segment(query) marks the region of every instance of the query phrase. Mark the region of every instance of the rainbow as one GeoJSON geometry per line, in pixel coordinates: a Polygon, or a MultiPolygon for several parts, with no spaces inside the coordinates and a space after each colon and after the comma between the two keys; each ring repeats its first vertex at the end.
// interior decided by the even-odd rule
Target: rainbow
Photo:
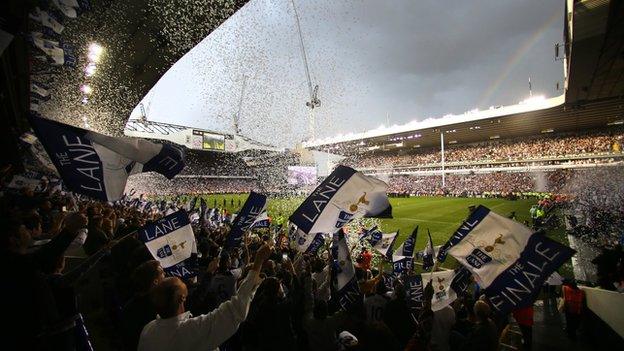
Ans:
{"type": "Polygon", "coordinates": [[[525,56],[528,51],[544,34],[550,27],[561,15],[561,11],[557,10],[526,40],[518,48],[510,57],[497,77],[481,95],[479,99],[478,107],[482,107],[488,100],[499,88],[502,83],[507,77],[521,58],[525,56]]]}

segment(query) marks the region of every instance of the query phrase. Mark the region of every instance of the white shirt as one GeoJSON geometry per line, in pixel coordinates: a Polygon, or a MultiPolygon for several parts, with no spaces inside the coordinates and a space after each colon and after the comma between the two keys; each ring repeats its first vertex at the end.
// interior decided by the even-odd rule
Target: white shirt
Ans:
{"type": "Polygon", "coordinates": [[[388,299],[386,296],[377,294],[366,297],[364,300],[364,304],[367,316],[367,320],[370,322],[382,322],[385,309],[388,299]]]}
{"type": "Polygon", "coordinates": [[[449,344],[451,329],[456,322],[455,312],[452,307],[448,306],[434,312],[431,334],[430,346],[431,350],[438,351],[445,351],[450,349],[450,344],[449,344]]]}
{"type": "Polygon", "coordinates": [[[242,282],[236,294],[230,300],[223,303],[215,310],[209,313],[194,317],[188,312],[166,319],[157,318],[149,323],[143,328],[138,345],[138,351],[146,351],[173,350],[177,351],[190,350],[218,350],[218,346],[232,336],[237,330],[241,322],[245,320],[256,289],[260,281],[258,272],[251,270],[242,282]]]}

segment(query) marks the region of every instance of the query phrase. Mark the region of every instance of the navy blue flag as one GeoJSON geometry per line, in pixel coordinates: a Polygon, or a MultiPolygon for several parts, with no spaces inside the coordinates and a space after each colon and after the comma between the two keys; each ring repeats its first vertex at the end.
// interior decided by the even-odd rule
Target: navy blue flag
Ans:
{"type": "Polygon", "coordinates": [[[382,276],[382,281],[385,286],[389,291],[394,290],[394,283],[398,277],[395,273],[396,272],[391,272],[389,273],[384,273],[382,276]]]}
{"type": "Polygon", "coordinates": [[[575,253],[573,249],[552,240],[541,234],[537,233],[519,223],[491,211],[483,206],[479,206],[462,224],[444,246],[445,252],[453,256],[474,275],[476,281],[484,290],[485,295],[496,312],[505,314],[515,309],[528,306],[533,303],[546,279],[575,253]]]}
{"type": "Polygon", "coordinates": [[[455,274],[453,280],[451,284],[451,288],[455,291],[458,296],[466,292],[468,288],[472,282],[472,273],[467,268],[462,265],[454,270],[455,274]]]}
{"type": "Polygon", "coordinates": [[[171,276],[175,276],[186,279],[197,275],[198,271],[197,264],[197,249],[194,234],[186,211],[181,210],[165,217],[153,223],[147,225],[138,230],[138,237],[146,246],[154,258],[159,261],[162,267],[167,274],[171,276]]]}
{"type": "Polygon", "coordinates": [[[266,196],[255,192],[250,192],[250,193],[244,205],[234,220],[232,227],[227,239],[226,244],[227,249],[235,248],[240,246],[244,232],[250,228],[257,218],[266,208],[266,196]]]}
{"type": "Polygon", "coordinates": [[[345,236],[343,230],[339,230],[333,234],[332,251],[332,255],[333,261],[331,269],[335,297],[342,310],[350,310],[363,303],[363,297],[360,291],[354,268],[345,236]]]}
{"type": "Polygon", "coordinates": [[[429,229],[427,230],[428,234],[428,240],[423,253],[423,267],[422,265],[423,270],[427,270],[431,269],[434,265],[434,249],[432,240],[429,229]]]}
{"type": "Polygon", "coordinates": [[[288,219],[306,234],[313,233],[333,233],[357,217],[379,217],[387,218],[391,217],[392,210],[386,194],[387,184],[378,179],[364,175],[351,168],[340,165],[312,192],[294,212],[288,219]]]}
{"type": "Polygon", "coordinates": [[[406,294],[405,296],[408,308],[409,308],[410,314],[414,320],[417,320],[418,315],[423,306],[424,302],[424,290],[423,283],[421,275],[406,275],[402,277],[406,294]]]}
{"type": "Polygon", "coordinates": [[[289,236],[292,245],[297,251],[305,254],[309,254],[316,255],[321,247],[325,244],[325,236],[323,233],[307,234],[299,230],[295,229],[289,236]]]}
{"type": "Polygon", "coordinates": [[[383,233],[378,229],[378,226],[375,226],[369,229],[365,229],[363,233],[360,235],[359,239],[360,241],[367,240],[372,244],[374,241],[375,243],[380,240],[381,240],[382,236],[383,233]]]}
{"type": "Polygon", "coordinates": [[[376,226],[370,230],[366,239],[372,247],[373,246],[377,244],[377,243],[381,241],[383,237],[383,233],[381,230],[377,229],[377,226],[376,226]]]}
{"type": "Polygon", "coordinates": [[[417,237],[419,227],[416,226],[409,238],[405,240],[393,254],[393,269],[395,273],[401,273],[405,271],[410,271],[413,267],[414,253],[415,245],[417,237]]]}
{"type": "Polygon", "coordinates": [[[392,251],[396,238],[398,237],[399,231],[391,233],[383,233],[379,231],[378,233],[372,233],[369,239],[372,248],[381,254],[381,255],[389,260],[392,260],[392,251]]]}
{"type": "Polygon", "coordinates": [[[112,137],[31,115],[30,120],[35,132],[58,171],[67,187],[72,191],[105,201],[115,201],[122,197],[128,176],[135,173],[155,171],[171,179],[181,171],[185,166],[183,149],[167,144],[159,144],[141,139],[112,137]]]}
{"type": "Polygon", "coordinates": [[[266,210],[259,215],[258,216],[254,222],[251,227],[252,229],[265,228],[269,228],[270,226],[270,219],[266,210]]]}

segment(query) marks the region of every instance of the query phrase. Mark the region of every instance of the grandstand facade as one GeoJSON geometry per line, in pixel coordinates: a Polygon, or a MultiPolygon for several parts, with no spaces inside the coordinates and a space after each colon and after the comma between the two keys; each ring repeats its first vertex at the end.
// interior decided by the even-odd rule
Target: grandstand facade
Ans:
{"type": "Polygon", "coordinates": [[[346,156],[343,162],[369,174],[387,178],[392,192],[420,195],[443,194],[460,195],[505,194],[539,191],[562,192],[562,180],[570,177],[573,172],[605,167],[617,167],[623,164],[622,144],[624,140],[624,110],[622,100],[624,94],[622,46],[622,6],[616,2],[588,3],[568,0],[566,7],[562,64],[565,72],[564,94],[554,98],[532,97],[516,105],[491,107],[483,111],[474,110],[461,115],[452,115],[357,133],[310,141],[304,144],[305,148],[346,156]]]}

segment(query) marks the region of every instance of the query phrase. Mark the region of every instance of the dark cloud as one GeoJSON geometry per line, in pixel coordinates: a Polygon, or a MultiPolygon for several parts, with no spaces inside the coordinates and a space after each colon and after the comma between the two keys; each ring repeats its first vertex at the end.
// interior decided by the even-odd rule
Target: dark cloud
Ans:
{"type": "MultiPolygon", "coordinates": [[[[528,95],[527,78],[531,77],[535,92],[551,96],[560,94],[553,88],[562,78],[562,64],[553,60],[553,45],[562,38],[564,9],[562,1],[517,0],[491,1],[373,1],[308,1],[296,0],[313,82],[320,85],[321,107],[315,111],[317,137],[373,128],[386,121],[389,114],[391,123],[400,123],[496,105],[517,103],[528,95]]],[[[166,111],[167,116],[154,115],[154,119],[212,129],[228,130],[230,117],[237,111],[242,75],[250,76],[241,115],[241,126],[246,134],[264,141],[269,134],[274,143],[289,146],[306,138],[309,113],[304,104],[309,97],[292,9],[291,1],[253,0],[205,41],[205,56],[196,55],[191,76],[202,82],[189,90],[202,90],[202,94],[188,93],[188,101],[180,101],[184,94],[174,100],[179,108],[179,120],[171,120],[171,111],[166,111]]]]}

